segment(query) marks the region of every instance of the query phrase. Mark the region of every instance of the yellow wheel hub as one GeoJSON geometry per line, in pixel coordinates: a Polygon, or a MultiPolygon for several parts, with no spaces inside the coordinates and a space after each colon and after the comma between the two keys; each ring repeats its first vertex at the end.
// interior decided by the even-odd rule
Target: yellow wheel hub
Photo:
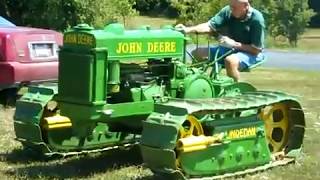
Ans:
{"type": "Polygon", "coordinates": [[[192,115],[188,115],[185,122],[182,125],[179,131],[180,135],[180,138],[184,138],[192,135],[197,136],[203,135],[204,133],[202,126],[198,119],[194,116],[192,115]]]}
{"type": "Polygon", "coordinates": [[[286,145],[288,140],[289,126],[288,107],[286,104],[280,103],[279,103],[267,106],[263,109],[262,110],[260,114],[260,118],[264,121],[266,133],[266,137],[268,141],[270,150],[273,153],[279,152],[283,150],[283,149],[286,145]]]}
{"type": "MultiPolygon", "coordinates": [[[[202,126],[200,122],[196,117],[192,115],[188,115],[185,121],[182,125],[179,130],[179,138],[177,139],[185,138],[191,136],[197,136],[204,135],[204,132],[202,126]]],[[[177,167],[181,167],[180,162],[179,156],[178,154],[176,161],[176,165],[177,167]]]]}

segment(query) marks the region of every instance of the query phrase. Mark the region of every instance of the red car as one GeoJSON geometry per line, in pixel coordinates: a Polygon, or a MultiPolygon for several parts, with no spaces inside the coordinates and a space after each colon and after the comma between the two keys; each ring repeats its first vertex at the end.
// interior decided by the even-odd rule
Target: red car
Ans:
{"type": "Polygon", "coordinates": [[[0,16],[0,91],[11,88],[16,88],[23,84],[38,83],[40,82],[56,80],[58,75],[58,53],[57,55],[58,46],[62,44],[62,34],[55,31],[43,29],[16,26],[0,16]]]}

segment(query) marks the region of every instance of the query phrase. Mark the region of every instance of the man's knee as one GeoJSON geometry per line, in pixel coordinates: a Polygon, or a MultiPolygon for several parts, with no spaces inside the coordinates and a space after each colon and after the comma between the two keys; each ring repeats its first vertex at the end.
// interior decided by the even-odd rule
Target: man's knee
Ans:
{"type": "Polygon", "coordinates": [[[239,66],[239,59],[234,55],[229,55],[231,56],[227,56],[225,59],[225,63],[227,67],[228,66],[232,68],[238,68],[239,66]]]}

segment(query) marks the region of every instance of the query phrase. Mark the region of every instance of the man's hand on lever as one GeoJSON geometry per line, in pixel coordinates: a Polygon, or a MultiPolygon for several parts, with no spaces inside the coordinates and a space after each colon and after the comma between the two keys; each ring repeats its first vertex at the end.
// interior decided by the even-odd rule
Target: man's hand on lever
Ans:
{"type": "Polygon", "coordinates": [[[185,25],[181,24],[176,25],[175,28],[178,30],[183,30],[184,33],[197,33],[201,34],[210,33],[212,32],[212,30],[209,26],[208,23],[201,23],[203,24],[199,24],[195,26],[186,27],[185,25]]]}
{"type": "Polygon", "coordinates": [[[186,26],[182,24],[178,24],[175,26],[175,30],[185,33],[190,33],[186,30],[188,30],[186,26]]]}
{"type": "Polygon", "coordinates": [[[232,39],[227,36],[225,36],[219,35],[218,40],[219,44],[224,47],[231,48],[236,48],[242,45],[241,44],[241,43],[238,42],[232,39]]]}

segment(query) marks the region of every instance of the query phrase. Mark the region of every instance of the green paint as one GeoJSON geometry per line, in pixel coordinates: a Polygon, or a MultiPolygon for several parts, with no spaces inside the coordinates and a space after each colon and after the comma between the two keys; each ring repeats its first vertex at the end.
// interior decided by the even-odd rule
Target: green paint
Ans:
{"type": "MultiPolygon", "coordinates": [[[[151,29],[147,26],[134,30],[126,30],[122,24],[110,24],[101,30],[97,30],[85,24],[80,24],[64,35],[64,43],[59,52],[59,81],[57,86],[41,86],[29,88],[28,92],[17,102],[14,125],[17,138],[24,145],[44,153],[66,153],[99,150],[129,143],[141,142],[141,151],[145,162],[154,172],[175,177],[208,176],[237,171],[271,162],[271,156],[266,138],[263,121],[258,118],[258,113],[266,106],[276,103],[282,103],[289,107],[290,119],[292,133],[288,149],[289,153],[294,154],[300,150],[305,129],[292,127],[304,127],[304,116],[299,104],[294,98],[283,93],[258,91],[249,83],[236,83],[230,78],[219,74],[220,69],[209,72],[210,62],[188,65],[185,58],[186,36],[168,26],[161,29],[151,29]],[[225,134],[221,142],[212,144],[194,151],[182,153],[176,147],[181,135],[181,129],[192,129],[186,120],[189,115],[199,118],[197,122],[204,128],[204,135],[208,137],[220,134],[225,134]],[[66,117],[61,120],[70,119],[72,125],[54,129],[44,129],[43,124],[44,118],[53,116],[57,114],[66,117]],[[177,167],[177,157],[181,164],[177,167]]],[[[60,122],[52,120],[52,124],[60,122]]]]}

